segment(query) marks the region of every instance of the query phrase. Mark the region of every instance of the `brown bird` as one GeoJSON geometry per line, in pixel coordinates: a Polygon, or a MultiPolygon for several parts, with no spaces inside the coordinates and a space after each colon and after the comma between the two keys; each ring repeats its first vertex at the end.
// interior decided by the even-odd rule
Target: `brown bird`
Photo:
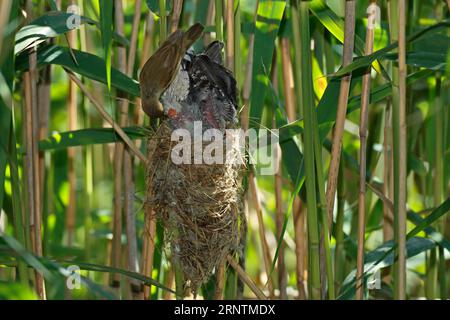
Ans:
{"type": "Polygon", "coordinates": [[[179,70],[180,64],[183,57],[190,46],[199,38],[202,33],[204,28],[200,23],[196,23],[185,32],[181,30],[177,30],[170,35],[144,65],[140,74],[140,86],[142,105],[144,112],[151,117],[161,117],[163,114],[163,107],[160,101],[160,97],[175,78],[179,70]]]}

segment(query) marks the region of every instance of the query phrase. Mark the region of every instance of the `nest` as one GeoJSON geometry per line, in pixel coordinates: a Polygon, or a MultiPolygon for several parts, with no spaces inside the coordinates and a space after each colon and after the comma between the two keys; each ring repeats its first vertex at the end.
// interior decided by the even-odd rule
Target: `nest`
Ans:
{"type": "MultiPolygon", "coordinates": [[[[177,263],[183,273],[184,288],[191,291],[195,295],[200,285],[207,281],[216,268],[222,263],[228,254],[232,253],[238,249],[240,237],[239,227],[241,218],[246,219],[242,215],[242,194],[241,181],[243,162],[239,159],[230,163],[221,164],[175,164],[171,159],[171,152],[176,142],[171,141],[172,130],[166,121],[158,129],[148,140],[148,150],[149,162],[147,172],[147,199],[148,203],[163,223],[165,231],[165,244],[170,250],[172,262],[177,263]]],[[[194,158],[194,152],[192,152],[192,163],[194,158]]],[[[234,145],[232,150],[237,151],[234,145]]]]}

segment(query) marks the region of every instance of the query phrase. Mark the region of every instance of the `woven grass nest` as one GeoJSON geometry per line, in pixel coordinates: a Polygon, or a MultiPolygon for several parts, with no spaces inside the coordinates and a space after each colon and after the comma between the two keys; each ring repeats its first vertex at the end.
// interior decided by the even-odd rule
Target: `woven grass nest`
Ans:
{"type": "MultiPolygon", "coordinates": [[[[195,296],[199,287],[206,282],[214,271],[224,260],[228,254],[232,254],[238,249],[240,238],[240,226],[246,218],[243,214],[241,197],[242,197],[241,179],[243,166],[241,160],[223,164],[174,164],[171,160],[171,153],[176,142],[171,141],[172,129],[166,120],[148,140],[148,156],[150,160],[147,171],[147,200],[157,216],[163,222],[165,233],[165,247],[170,250],[172,262],[178,264],[183,276],[183,287],[185,292],[190,290],[195,296]]],[[[192,151],[192,160],[195,155],[192,151]]]]}

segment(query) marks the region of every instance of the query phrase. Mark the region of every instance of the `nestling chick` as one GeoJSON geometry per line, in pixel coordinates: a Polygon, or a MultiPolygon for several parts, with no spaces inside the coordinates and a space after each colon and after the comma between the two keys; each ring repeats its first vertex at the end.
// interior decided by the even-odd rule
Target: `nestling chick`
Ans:
{"type": "Polygon", "coordinates": [[[204,122],[209,127],[223,130],[228,123],[235,123],[237,120],[237,102],[236,81],[229,70],[222,66],[221,51],[223,47],[222,43],[215,41],[208,46],[203,54],[197,55],[193,58],[189,72],[191,77],[191,81],[193,102],[197,102],[203,114],[204,122]]]}
{"type": "Polygon", "coordinates": [[[199,38],[202,33],[204,28],[200,23],[196,23],[185,32],[178,30],[171,34],[167,39],[149,59],[145,64],[140,74],[140,84],[142,107],[145,113],[151,117],[161,117],[163,114],[163,107],[159,99],[162,94],[175,78],[179,70],[180,64],[183,57],[190,46],[199,38]]]}

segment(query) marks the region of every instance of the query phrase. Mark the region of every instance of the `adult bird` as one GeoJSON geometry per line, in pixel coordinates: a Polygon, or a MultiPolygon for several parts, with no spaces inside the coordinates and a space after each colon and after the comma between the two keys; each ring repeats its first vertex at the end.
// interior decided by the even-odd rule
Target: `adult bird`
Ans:
{"type": "Polygon", "coordinates": [[[151,117],[161,117],[163,114],[163,106],[160,101],[160,97],[174,80],[178,73],[181,61],[189,47],[201,36],[204,28],[200,23],[196,23],[185,32],[181,30],[177,30],[170,35],[144,65],[139,77],[141,94],[142,107],[145,113],[151,117]]]}

